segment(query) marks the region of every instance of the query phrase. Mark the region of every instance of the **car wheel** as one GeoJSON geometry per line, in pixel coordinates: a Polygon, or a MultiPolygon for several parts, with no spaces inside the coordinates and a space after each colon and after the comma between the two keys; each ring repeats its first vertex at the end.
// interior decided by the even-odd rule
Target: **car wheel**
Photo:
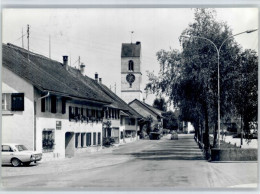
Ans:
{"type": "Polygon", "coordinates": [[[31,162],[24,162],[23,165],[25,166],[29,166],[31,162]]]}
{"type": "Polygon", "coordinates": [[[20,166],[21,163],[19,159],[15,158],[14,159],[13,158],[11,162],[14,167],[16,167],[20,166]]]}

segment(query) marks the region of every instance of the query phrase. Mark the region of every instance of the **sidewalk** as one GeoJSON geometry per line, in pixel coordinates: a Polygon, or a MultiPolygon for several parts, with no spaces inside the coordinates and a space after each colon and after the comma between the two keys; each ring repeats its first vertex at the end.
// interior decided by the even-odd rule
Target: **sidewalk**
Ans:
{"type": "Polygon", "coordinates": [[[40,161],[35,164],[33,162],[29,167],[23,166],[18,167],[6,166],[2,166],[2,177],[16,176],[23,175],[44,174],[48,174],[52,173],[59,174],[65,172],[73,171],[78,170],[85,170],[99,168],[106,166],[119,164],[128,161],[132,157],[123,155],[119,157],[115,157],[111,154],[113,150],[119,149],[117,145],[113,147],[107,148],[101,150],[97,152],[90,153],[88,152],[79,154],[72,158],[67,158],[50,161],[40,161]]]}

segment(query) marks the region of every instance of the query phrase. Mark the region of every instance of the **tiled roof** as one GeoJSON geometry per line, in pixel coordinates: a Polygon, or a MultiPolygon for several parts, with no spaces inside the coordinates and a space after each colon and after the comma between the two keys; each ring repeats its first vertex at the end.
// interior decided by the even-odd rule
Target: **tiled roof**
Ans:
{"type": "Polygon", "coordinates": [[[133,117],[139,118],[143,118],[143,116],[142,116],[137,112],[130,106],[118,96],[114,93],[106,86],[104,84],[100,84],[99,82],[99,85],[103,88],[101,89],[105,92],[112,98],[113,102],[116,102],[118,106],[118,108],[125,110],[130,113],[133,117]]]}
{"type": "Polygon", "coordinates": [[[95,80],[87,76],[83,76],[77,69],[73,68],[72,67],[74,74],[77,74],[79,79],[80,79],[94,89],[94,90],[99,92],[100,94],[100,95],[104,96],[110,100],[111,104],[106,106],[113,108],[116,108],[124,111],[125,112],[130,113],[130,115],[136,118],[144,118],[138,113],[124,101],[118,96],[108,88],[108,87],[101,83],[99,83],[95,80]]]}
{"type": "Polygon", "coordinates": [[[129,105],[133,103],[134,102],[136,102],[140,104],[144,107],[152,112],[156,115],[162,117],[163,117],[162,114],[163,112],[164,114],[164,112],[156,108],[152,107],[152,106],[137,99],[134,100],[129,103],[129,105]]]}
{"type": "Polygon", "coordinates": [[[73,97],[76,97],[88,100],[110,104],[110,100],[106,96],[102,95],[88,84],[84,83],[74,75],[71,67],[67,71],[62,63],[55,61],[43,56],[39,55],[35,53],[29,52],[29,61],[27,58],[27,50],[21,48],[14,45],[8,44],[3,44],[2,50],[3,56],[3,66],[4,66],[16,74],[25,79],[31,83],[38,88],[43,90],[57,92],[73,97]]]}
{"type": "Polygon", "coordinates": [[[138,42],[134,43],[123,43],[122,46],[121,53],[121,57],[140,57],[141,55],[141,42],[138,42]]]}

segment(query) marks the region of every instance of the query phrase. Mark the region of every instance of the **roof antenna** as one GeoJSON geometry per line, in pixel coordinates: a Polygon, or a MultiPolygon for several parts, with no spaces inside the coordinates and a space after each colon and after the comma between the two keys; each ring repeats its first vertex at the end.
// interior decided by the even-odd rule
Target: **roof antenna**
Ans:
{"type": "Polygon", "coordinates": [[[134,31],[130,31],[131,33],[131,45],[132,43],[132,38],[134,31]]]}

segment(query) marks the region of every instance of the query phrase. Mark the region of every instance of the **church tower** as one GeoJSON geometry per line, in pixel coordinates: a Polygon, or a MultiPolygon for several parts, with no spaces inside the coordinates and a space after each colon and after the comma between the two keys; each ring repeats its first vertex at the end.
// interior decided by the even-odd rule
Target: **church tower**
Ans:
{"type": "Polygon", "coordinates": [[[121,97],[124,101],[128,103],[135,99],[142,100],[141,81],[142,83],[141,62],[141,42],[137,42],[135,43],[124,43],[122,44],[121,55],[121,97]]]}

